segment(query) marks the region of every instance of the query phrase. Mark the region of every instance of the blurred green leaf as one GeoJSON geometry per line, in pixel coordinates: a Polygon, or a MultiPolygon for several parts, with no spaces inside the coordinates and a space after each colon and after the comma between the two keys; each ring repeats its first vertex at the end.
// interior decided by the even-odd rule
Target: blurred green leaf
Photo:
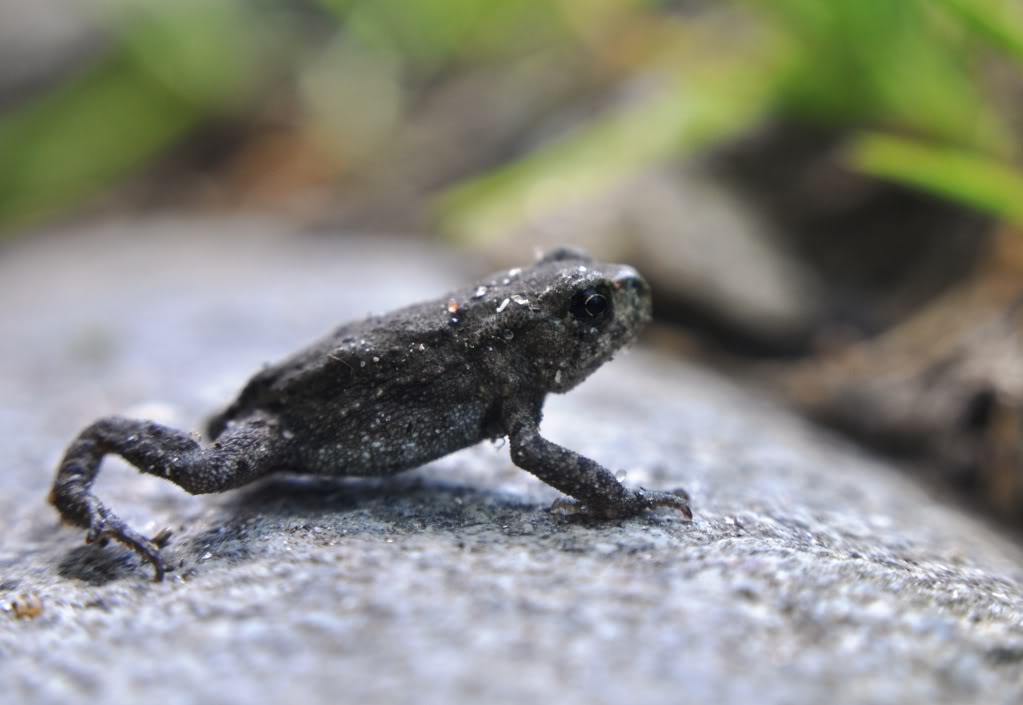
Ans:
{"type": "Polygon", "coordinates": [[[566,38],[556,3],[544,0],[399,0],[321,0],[342,19],[347,32],[367,46],[377,46],[404,56],[410,73],[428,74],[452,59],[498,53],[510,47],[519,52],[536,44],[566,38]]]}
{"type": "Polygon", "coordinates": [[[947,198],[1023,226],[1023,173],[1018,168],[979,153],[960,148],[935,145],[916,140],[875,133],[862,135],[851,144],[846,155],[849,164],[859,171],[880,178],[891,180],[947,198]]]}
{"type": "Polygon", "coordinates": [[[1017,59],[1023,60],[1023,12],[1019,3],[1000,0],[944,0],[941,4],[946,10],[958,18],[964,26],[991,45],[1013,56],[1017,59]]]}
{"type": "MultiPolygon", "coordinates": [[[[783,106],[792,115],[840,128],[894,128],[1008,154],[1012,148],[1011,135],[979,87],[976,48],[959,26],[948,23],[949,15],[937,12],[944,6],[968,6],[970,0],[753,0],[786,41],[789,61],[782,92],[783,106]]],[[[990,16],[975,11],[976,20],[990,16]]]]}
{"type": "Polygon", "coordinates": [[[139,68],[180,98],[207,107],[225,107],[238,102],[248,94],[257,78],[255,70],[259,57],[273,38],[265,23],[252,16],[240,0],[218,0],[212,3],[201,0],[176,0],[172,4],[148,0],[118,0],[118,37],[121,48],[139,68]]]}
{"type": "Polygon", "coordinates": [[[464,241],[485,241],[536,215],[565,203],[580,201],[669,156],[692,151],[745,130],[768,109],[767,97],[771,96],[769,74],[760,69],[728,67],[697,78],[673,79],[665,91],[624,111],[593,119],[573,134],[518,161],[448,191],[440,200],[438,213],[442,229],[452,237],[464,241]]]}
{"type": "Polygon", "coordinates": [[[114,179],[126,174],[135,166],[193,126],[199,118],[198,110],[153,82],[122,54],[111,58],[86,71],[81,77],[0,122],[0,161],[5,165],[0,175],[0,223],[8,226],[34,222],[91,194],[114,179]]]}
{"type": "Polygon", "coordinates": [[[980,52],[988,43],[1018,53],[1023,46],[1023,35],[1008,11],[984,0],[747,0],[742,4],[758,8],[773,29],[777,43],[768,42],[744,58],[728,57],[734,67],[710,81],[699,80],[700,66],[679,65],[671,88],[656,98],[622,112],[593,119],[571,135],[446,193],[439,206],[443,229],[457,237],[485,239],[565,202],[582,200],[658,160],[672,158],[730,137],[774,108],[784,118],[839,130],[890,129],[961,147],[955,164],[946,151],[933,172],[917,172],[912,160],[921,155],[892,148],[875,156],[887,176],[1005,214],[1005,195],[1011,167],[994,171],[995,161],[977,156],[984,153],[1007,157],[1015,152],[1016,138],[982,88],[980,52]],[[985,201],[982,189],[993,188],[992,196],[985,201]],[[972,155],[971,169],[964,166],[965,155],[972,155]],[[900,168],[900,156],[911,160],[900,168]]]}
{"type": "Polygon", "coordinates": [[[109,55],[83,70],[56,89],[0,119],[0,224],[6,226],[29,223],[48,217],[126,175],[178,139],[210,115],[236,106],[256,77],[257,45],[266,51],[265,34],[254,31],[238,0],[220,0],[212,12],[194,0],[164,5],[143,0],[118,2],[118,42],[109,55]]]}

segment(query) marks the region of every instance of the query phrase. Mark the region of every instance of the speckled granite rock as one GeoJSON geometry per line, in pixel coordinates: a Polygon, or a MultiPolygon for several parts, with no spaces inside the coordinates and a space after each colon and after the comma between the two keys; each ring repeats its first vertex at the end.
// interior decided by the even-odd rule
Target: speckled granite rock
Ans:
{"type": "Polygon", "coordinates": [[[151,415],[196,428],[263,361],[274,359],[346,318],[386,309],[462,282],[457,263],[414,243],[280,236],[284,226],[260,221],[169,221],[126,224],[22,241],[0,259],[0,461],[0,702],[321,703],[448,703],[546,701],[565,703],[1014,702],[1023,686],[1023,556],[1016,546],[888,469],[726,381],[640,349],[612,363],[571,395],[551,399],[544,428],[551,437],[628,472],[626,481],[657,489],[683,484],[691,491],[697,520],[690,526],[669,513],[605,525],[581,523],[546,511],[556,494],[512,466],[502,448],[483,445],[388,482],[282,478],[224,495],[198,498],[109,460],[98,490],[125,517],[149,532],[168,525],[178,531],[167,553],[176,570],[160,585],[121,547],[84,547],[78,530],[61,529],[44,499],[54,464],[71,436],[95,416],[116,411],[151,415]]]}

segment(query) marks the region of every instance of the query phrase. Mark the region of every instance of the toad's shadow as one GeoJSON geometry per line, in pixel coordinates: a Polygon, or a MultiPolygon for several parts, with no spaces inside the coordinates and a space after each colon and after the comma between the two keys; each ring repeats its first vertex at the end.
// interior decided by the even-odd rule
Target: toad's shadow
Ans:
{"type": "MultiPolygon", "coordinates": [[[[542,505],[526,504],[517,496],[412,474],[386,478],[326,478],[313,476],[278,474],[214,500],[217,513],[212,527],[197,533],[186,530],[161,553],[168,570],[168,576],[194,574],[200,564],[213,561],[242,562],[255,559],[265,553],[259,546],[272,536],[286,533],[301,535],[316,534],[315,540],[326,544],[361,535],[386,535],[428,532],[447,533],[490,522],[500,525],[522,521],[524,515],[540,510],[542,505]]],[[[57,568],[60,575],[98,585],[119,579],[137,577],[151,570],[131,550],[113,543],[106,545],[80,545],[65,553],[57,568]]]]}

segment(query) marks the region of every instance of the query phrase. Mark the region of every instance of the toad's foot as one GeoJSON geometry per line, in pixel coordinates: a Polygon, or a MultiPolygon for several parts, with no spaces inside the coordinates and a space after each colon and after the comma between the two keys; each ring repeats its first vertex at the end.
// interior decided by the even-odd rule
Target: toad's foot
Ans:
{"type": "Polygon", "coordinates": [[[631,517],[661,507],[677,510],[688,521],[692,521],[693,515],[689,503],[689,494],[683,489],[677,489],[671,492],[661,492],[639,489],[630,491],[622,500],[605,505],[593,506],[567,498],[559,498],[550,507],[550,511],[568,514],[582,514],[605,519],[615,519],[631,517]]]}
{"type": "Polygon", "coordinates": [[[262,413],[254,413],[223,433],[211,446],[204,448],[188,433],[152,422],[113,417],[100,419],[82,431],[69,447],[58,469],[49,500],[58,510],[65,521],[88,530],[86,542],[104,542],[112,538],[132,549],[153,566],[156,580],[162,580],[165,567],[159,557],[159,550],[169,537],[169,532],[161,532],[151,539],[138,534],[105,507],[92,493],[91,489],[105,454],[118,454],[143,472],[168,479],[193,494],[216,492],[241,486],[273,470],[283,448],[276,418],[262,413]]]}
{"type": "Polygon", "coordinates": [[[151,539],[145,537],[132,529],[116,516],[105,511],[98,521],[90,522],[90,526],[85,539],[86,543],[98,542],[102,545],[111,539],[124,545],[138,553],[142,560],[152,564],[154,571],[154,581],[159,582],[163,580],[166,569],[158,551],[169,541],[171,531],[163,530],[151,539]]]}

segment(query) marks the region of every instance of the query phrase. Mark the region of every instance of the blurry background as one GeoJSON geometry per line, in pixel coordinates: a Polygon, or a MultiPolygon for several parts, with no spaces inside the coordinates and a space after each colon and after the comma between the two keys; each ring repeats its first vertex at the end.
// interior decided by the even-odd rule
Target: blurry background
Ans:
{"type": "Polygon", "coordinates": [[[326,238],[353,232],[411,234],[477,253],[495,267],[523,261],[524,253],[565,241],[586,246],[603,258],[630,261],[650,279],[656,292],[657,342],[766,386],[813,417],[916,462],[924,473],[1010,521],[1023,516],[1023,386],[1017,379],[1023,258],[1016,229],[1023,221],[1023,6],[1013,0],[245,0],[154,2],[144,0],[5,0],[0,6],[0,243],[45,236],[53,225],[159,214],[276,214],[326,238]]]}

